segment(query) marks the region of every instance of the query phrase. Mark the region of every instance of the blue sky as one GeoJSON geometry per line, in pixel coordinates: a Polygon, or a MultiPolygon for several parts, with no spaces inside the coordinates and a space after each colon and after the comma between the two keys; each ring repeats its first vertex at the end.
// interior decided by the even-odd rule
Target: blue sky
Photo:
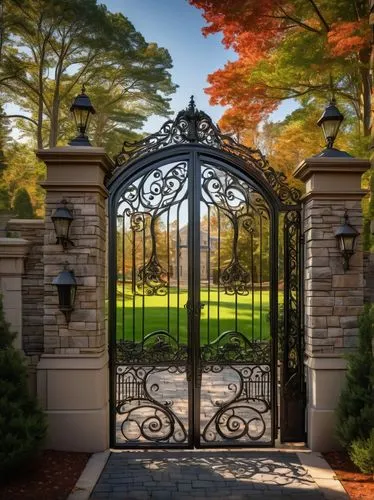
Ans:
{"type": "MultiPolygon", "coordinates": [[[[217,106],[210,106],[208,97],[204,92],[204,88],[208,86],[207,81],[207,75],[219,68],[223,67],[228,60],[235,60],[236,54],[231,50],[226,50],[222,44],[220,35],[211,35],[206,38],[202,35],[201,30],[205,23],[200,11],[191,5],[185,0],[108,0],[103,1],[110,11],[123,13],[143,35],[148,42],[155,42],[159,45],[168,49],[171,55],[173,62],[172,74],[174,83],[180,85],[172,99],[171,108],[176,113],[188,104],[189,98],[193,93],[198,108],[205,111],[216,121],[221,117],[224,108],[217,106]]],[[[296,107],[292,102],[285,102],[271,117],[272,121],[280,120],[296,107]]],[[[151,117],[144,128],[147,132],[156,132],[166,119],[158,117],[151,117]]]]}

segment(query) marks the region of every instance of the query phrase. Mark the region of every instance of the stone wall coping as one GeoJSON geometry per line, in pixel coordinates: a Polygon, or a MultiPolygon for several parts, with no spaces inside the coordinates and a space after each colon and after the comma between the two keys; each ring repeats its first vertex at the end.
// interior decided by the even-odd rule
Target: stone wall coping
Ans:
{"type": "Polygon", "coordinates": [[[60,165],[69,164],[95,164],[99,163],[105,171],[109,171],[113,168],[114,164],[110,157],[105,152],[104,148],[98,147],[88,147],[66,146],[56,147],[48,149],[37,150],[36,155],[45,162],[49,164],[56,164],[60,165]]]}
{"type": "Polygon", "coordinates": [[[43,181],[38,184],[49,192],[60,192],[65,191],[71,193],[80,193],[97,192],[101,192],[104,197],[108,197],[108,191],[104,186],[94,182],[84,182],[74,181],[70,184],[66,181],[62,182],[54,181],[43,181]]]}
{"type": "Polygon", "coordinates": [[[93,370],[102,368],[108,364],[108,353],[105,351],[99,354],[42,354],[37,369],[40,370],[93,370]]]}
{"type": "Polygon", "coordinates": [[[22,238],[12,238],[0,237],[0,258],[14,258],[23,257],[27,254],[29,250],[30,242],[22,238]]]}
{"type": "Polygon", "coordinates": [[[319,370],[346,370],[347,366],[347,360],[342,357],[333,357],[324,355],[326,356],[320,356],[310,357],[308,356],[305,362],[306,366],[312,369],[319,370]]]}
{"type": "Polygon", "coordinates": [[[296,168],[293,173],[296,178],[305,182],[308,179],[314,174],[319,173],[332,173],[336,174],[337,172],[341,173],[345,172],[351,174],[361,175],[370,168],[370,161],[365,159],[355,158],[336,157],[329,158],[311,157],[302,161],[296,168]]]}
{"type": "Polygon", "coordinates": [[[45,219],[23,219],[13,218],[8,220],[7,225],[14,225],[27,226],[44,228],[45,223],[45,219]]]}

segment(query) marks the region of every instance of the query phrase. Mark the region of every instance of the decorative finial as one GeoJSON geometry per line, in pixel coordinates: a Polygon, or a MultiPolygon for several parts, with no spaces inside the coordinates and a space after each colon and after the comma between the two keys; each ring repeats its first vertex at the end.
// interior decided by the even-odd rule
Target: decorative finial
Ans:
{"type": "Polygon", "coordinates": [[[81,94],[85,94],[85,85],[83,82],[81,90],[81,94]]]}
{"type": "Polygon", "coordinates": [[[194,97],[195,96],[191,95],[188,108],[190,112],[195,112],[196,108],[195,101],[194,102],[194,97]]]}

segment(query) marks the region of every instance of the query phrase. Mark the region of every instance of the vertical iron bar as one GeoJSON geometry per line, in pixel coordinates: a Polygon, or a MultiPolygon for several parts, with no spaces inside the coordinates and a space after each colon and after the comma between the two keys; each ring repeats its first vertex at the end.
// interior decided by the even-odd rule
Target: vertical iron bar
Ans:
{"type": "MultiPolygon", "coordinates": [[[[144,341],[145,333],[145,281],[143,276],[142,291],[142,341],[144,341]]],[[[145,220],[144,222],[142,235],[143,249],[143,270],[145,267],[145,263],[146,255],[145,257],[146,249],[145,226],[145,220]]]]}
{"type": "Polygon", "coordinates": [[[170,245],[169,240],[170,234],[169,230],[170,216],[170,207],[167,212],[167,266],[167,309],[168,307],[167,316],[167,330],[169,334],[170,332],[170,245]]]}
{"type": "Polygon", "coordinates": [[[132,235],[132,290],[133,294],[132,305],[132,321],[133,333],[132,338],[133,336],[133,342],[135,342],[135,314],[136,306],[135,302],[136,294],[135,296],[136,288],[136,265],[135,246],[136,234],[134,229],[133,228],[132,235]]]}
{"type": "MultiPolygon", "coordinates": [[[[125,260],[126,256],[125,251],[125,217],[123,214],[122,219],[122,280],[123,278],[122,287],[122,309],[121,313],[122,317],[122,340],[125,340],[125,282],[126,284],[125,275],[125,260]]],[[[117,289],[117,285],[116,283],[116,287],[117,289]]]]}
{"type": "Polygon", "coordinates": [[[270,226],[269,234],[269,261],[270,295],[269,299],[270,311],[270,337],[269,341],[271,346],[271,351],[270,374],[271,394],[270,398],[271,404],[272,434],[272,444],[274,443],[277,427],[277,349],[278,337],[277,333],[278,311],[278,226],[279,222],[277,209],[272,206],[271,214],[269,222],[270,226]]]}
{"type": "Polygon", "coordinates": [[[255,339],[254,324],[254,313],[255,309],[254,302],[255,298],[254,289],[254,248],[253,228],[250,233],[251,237],[251,278],[252,276],[251,283],[252,309],[252,341],[256,340],[255,339]]]}
{"type": "Polygon", "coordinates": [[[208,216],[207,214],[208,220],[208,253],[207,266],[208,288],[208,294],[207,315],[207,344],[211,343],[210,342],[210,278],[211,280],[210,273],[211,275],[210,268],[210,262],[211,256],[210,249],[211,251],[210,230],[210,206],[211,205],[207,204],[208,212],[208,216]]]}
{"type": "Polygon", "coordinates": [[[220,259],[220,255],[221,251],[220,247],[221,225],[220,211],[218,205],[217,207],[217,214],[218,236],[218,250],[217,271],[217,338],[220,334],[220,266],[221,268],[220,259]]]}
{"type": "Polygon", "coordinates": [[[262,299],[263,299],[262,295],[263,291],[262,284],[263,280],[262,269],[262,261],[263,257],[262,244],[263,235],[262,224],[262,216],[261,214],[259,215],[260,219],[260,234],[259,241],[260,239],[259,258],[259,273],[260,295],[260,341],[262,341],[262,325],[263,321],[262,306],[262,299]]]}
{"type": "MultiPolygon", "coordinates": [[[[182,201],[177,205],[177,217],[176,240],[176,256],[177,278],[177,341],[179,346],[180,338],[180,225],[179,220],[180,208],[182,201]]],[[[188,338],[187,341],[188,344],[188,338]]]]}
{"type": "Polygon", "coordinates": [[[193,404],[192,412],[193,442],[194,446],[199,447],[200,445],[200,361],[200,293],[201,286],[200,281],[200,210],[201,188],[201,166],[196,152],[192,152],[191,170],[190,189],[191,202],[189,205],[189,234],[190,238],[188,246],[189,250],[189,267],[188,271],[189,279],[189,292],[192,302],[192,310],[190,310],[190,323],[191,327],[190,336],[190,347],[192,355],[193,404]]]}

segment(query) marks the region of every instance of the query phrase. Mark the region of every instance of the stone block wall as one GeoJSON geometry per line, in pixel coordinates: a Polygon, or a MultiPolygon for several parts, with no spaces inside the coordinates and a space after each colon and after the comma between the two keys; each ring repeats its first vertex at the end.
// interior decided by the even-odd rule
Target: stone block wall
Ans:
{"type": "Polygon", "coordinates": [[[57,193],[52,191],[47,193],[44,248],[44,301],[46,306],[44,313],[44,352],[50,354],[80,354],[98,352],[102,351],[105,345],[104,300],[106,257],[106,209],[105,200],[100,192],[66,193],[57,193]],[[65,267],[74,272],[77,283],[77,290],[75,304],[75,309],[72,313],[70,323],[66,325],[65,316],[58,310],[58,298],[56,286],[52,285],[53,280],[65,267]],[[51,217],[57,205],[63,198],[72,205],[74,218],[70,231],[70,237],[74,244],[65,253],[60,245],[55,245],[55,234],[51,217]]]}
{"type": "Polygon", "coordinates": [[[311,199],[305,202],[304,213],[305,245],[305,304],[306,330],[305,346],[307,355],[330,354],[343,354],[356,346],[358,333],[357,322],[358,315],[362,312],[364,291],[363,256],[360,237],[358,238],[356,250],[349,263],[350,267],[348,271],[343,271],[343,260],[335,236],[335,231],[344,221],[344,213],[347,209],[350,223],[361,233],[362,229],[362,220],[360,200],[351,200],[343,201],[339,200],[311,199]]]}
{"type": "Polygon", "coordinates": [[[44,220],[38,219],[10,219],[7,224],[7,231],[9,236],[17,237],[21,237],[29,242],[28,252],[24,262],[24,271],[22,277],[22,346],[26,355],[31,357],[37,363],[38,357],[43,351],[43,339],[44,335],[43,314],[44,286],[43,279],[43,254],[44,232],[44,220]]]}

